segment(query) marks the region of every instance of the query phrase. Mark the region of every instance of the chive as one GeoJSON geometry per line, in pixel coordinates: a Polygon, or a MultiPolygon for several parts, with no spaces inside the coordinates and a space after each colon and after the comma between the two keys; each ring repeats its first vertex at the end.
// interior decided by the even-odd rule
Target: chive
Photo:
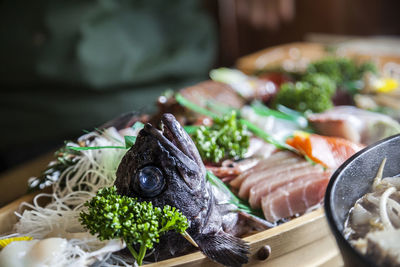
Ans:
{"type": "Polygon", "coordinates": [[[207,103],[207,107],[208,107],[212,110],[219,113],[219,114],[223,115],[227,115],[232,113],[233,112],[237,113],[235,114],[240,114],[240,111],[237,109],[221,104],[211,100],[207,100],[206,105],[207,103]]]}
{"type": "Polygon", "coordinates": [[[132,147],[135,143],[136,140],[136,136],[124,136],[125,144],[125,148],[128,149],[132,147]]]}
{"type": "Polygon", "coordinates": [[[175,97],[177,102],[183,106],[196,112],[212,118],[214,119],[219,117],[218,115],[190,101],[178,93],[175,97]]]}
{"type": "Polygon", "coordinates": [[[86,147],[78,147],[72,146],[68,146],[65,148],[77,151],[93,150],[102,149],[106,149],[110,148],[119,149],[125,149],[128,147],[120,146],[102,146],[86,147]]]}
{"type": "MultiPolygon", "coordinates": [[[[297,150],[296,150],[290,146],[285,143],[282,143],[276,140],[270,135],[249,121],[244,119],[239,119],[242,124],[247,126],[247,128],[257,136],[261,138],[267,142],[272,144],[276,146],[277,148],[289,150],[297,153],[297,150]]],[[[180,94],[177,94],[176,97],[177,102],[183,106],[196,112],[210,117],[214,119],[219,118],[219,116],[211,111],[199,106],[196,104],[190,101],[184,97],[180,94]]]]}
{"type": "Polygon", "coordinates": [[[287,120],[296,122],[297,118],[279,111],[271,109],[262,104],[258,101],[255,101],[251,106],[256,114],[263,116],[272,116],[277,118],[287,120]]]}
{"type": "Polygon", "coordinates": [[[183,127],[186,132],[190,135],[194,134],[200,126],[194,125],[188,125],[183,127]]]}
{"type": "Polygon", "coordinates": [[[257,136],[261,138],[267,142],[272,144],[276,146],[277,148],[282,149],[289,150],[294,152],[298,152],[294,148],[290,146],[285,143],[280,142],[274,139],[273,137],[257,126],[249,121],[244,119],[240,119],[240,120],[242,124],[247,126],[249,130],[255,134],[257,136]]]}

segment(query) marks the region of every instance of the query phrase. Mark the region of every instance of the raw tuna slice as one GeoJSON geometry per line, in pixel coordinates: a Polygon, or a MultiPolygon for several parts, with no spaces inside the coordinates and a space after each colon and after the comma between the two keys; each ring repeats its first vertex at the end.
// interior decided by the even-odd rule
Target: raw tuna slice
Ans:
{"type": "Polygon", "coordinates": [[[305,161],[306,162],[295,164],[299,167],[292,166],[288,166],[284,171],[277,175],[271,176],[266,176],[266,179],[259,182],[250,189],[249,203],[251,207],[256,209],[261,207],[261,199],[265,196],[276,190],[280,187],[285,185],[289,183],[293,183],[299,180],[305,180],[309,176],[323,175],[324,169],[319,165],[315,165],[315,166],[310,163],[305,161]]]}
{"type": "Polygon", "coordinates": [[[331,173],[327,171],[321,174],[309,175],[302,179],[297,179],[295,182],[289,183],[277,189],[271,193],[263,197],[261,203],[263,212],[266,219],[271,222],[275,222],[281,219],[291,217],[305,212],[309,208],[321,202],[324,196],[325,192],[331,173]]]}
{"type": "Polygon", "coordinates": [[[269,157],[258,162],[258,164],[244,172],[240,175],[230,182],[230,185],[235,188],[240,188],[240,187],[242,183],[247,177],[253,173],[256,173],[269,168],[286,159],[288,159],[293,158],[295,154],[293,152],[287,151],[280,151],[273,154],[269,157]]]}
{"type": "Polygon", "coordinates": [[[296,168],[308,163],[302,158],[298,156],[293,156],[295,157],[285,159],[268,168],[257,171],[252,173],[248,176],[246,178],[241,185],[238,193],[239,197],[244,199],[249,197],[249,193],[251,188],[261,181],[268,179],[275,176],[280,176],[282,173],[288,175],[290,174],[292,168],[296,168]]]}

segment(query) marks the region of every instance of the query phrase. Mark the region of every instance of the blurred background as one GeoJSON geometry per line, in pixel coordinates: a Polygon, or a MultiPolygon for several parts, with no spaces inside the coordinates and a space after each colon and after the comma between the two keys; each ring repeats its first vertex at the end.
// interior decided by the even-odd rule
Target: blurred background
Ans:
{"type": "Polygon", "coordinates": [[[82,1],[60,0],[0,0],[0,7],[0,162],[0,173],[46,152],[53,151],[67,140],[75,138],[86,130],[90,130],[122,113],[134,110],[140,112],[154,112],[156,98],[167,89],[178,89],[208,79],[208,72],[213,68],[223,66],[233,66],[239,58],[259,50],[284,43],[303,41],[314,41],[326,43],[352,42],[361,38],[377,38],[388,41],[396,53],[399,48],[400,23],[398,17],[400,2],[395,0],[296,0],[176,0],[172,1],[154,0],[86,0],[82,1]]]}

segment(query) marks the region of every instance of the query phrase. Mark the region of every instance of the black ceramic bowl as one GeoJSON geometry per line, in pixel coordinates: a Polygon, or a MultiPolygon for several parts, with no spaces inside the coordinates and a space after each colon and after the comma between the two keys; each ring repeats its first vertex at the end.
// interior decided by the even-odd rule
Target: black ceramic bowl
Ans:
{"type": "Polygon", "coordinates": [[[351,246],[347,241],[342,234],[344,223],[348,215],[349,210],[355,203],[358,199],[370,190],[373,180],[384,157],[388,159],[387,160],[382,177],[395,176],[400,174],[400,135],[395,135],[369,146],[355,154],[339,167],[332,177],[328,185],[325,197],[325,209],[327,218],[331,229],[336,239],[338,245],[343,257],[344,262],[346,266],[375,266],[375,264],[369,260],[351,246]]]}

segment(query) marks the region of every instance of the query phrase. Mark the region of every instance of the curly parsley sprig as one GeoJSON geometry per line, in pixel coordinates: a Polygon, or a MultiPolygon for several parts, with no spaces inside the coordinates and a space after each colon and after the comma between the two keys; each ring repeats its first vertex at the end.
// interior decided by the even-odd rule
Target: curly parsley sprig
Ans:
{"type": "Polygon", "coordinates": [[[167,205],[162,208],[154,207],[151,202],[138,202],[136,198],[132,198],[117,194],[115,185],[112,187],[100,189],[94,197],[84,204],[88,209],[87,212],[84,211],[80,213],[80,221],[93,235],[97,235],[100,240],[123,239],[131,253],[139,265],[142,265],[147,249],[152,249],[155,243],[159,243],[159,237],[168,231],[174,230],[183,235],[187,235],[186,230],[189,225],[186,217],[178,210],[167,205]],[[133,245],[140,245],[139,253],[134,249],[133,245]]]}

